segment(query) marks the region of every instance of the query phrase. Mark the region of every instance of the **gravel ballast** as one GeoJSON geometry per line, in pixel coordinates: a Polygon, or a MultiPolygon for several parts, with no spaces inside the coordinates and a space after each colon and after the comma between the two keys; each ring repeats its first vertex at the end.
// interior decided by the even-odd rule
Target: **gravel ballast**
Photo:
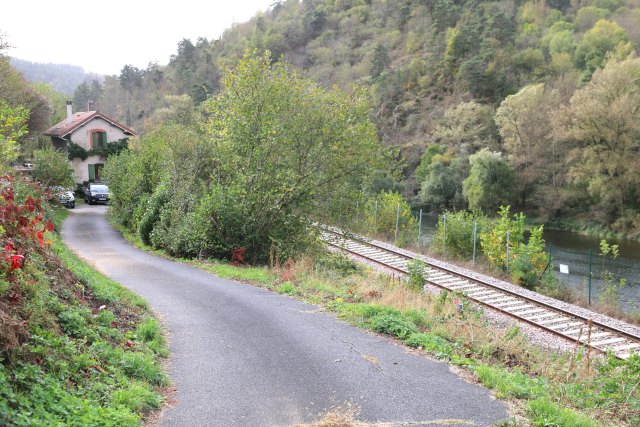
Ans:
{"type": "MultiPolygon", "coordinates": [[[[376,245],[402,254],[414,258],[418,258],[429,264],[449,270],[453,272],[473,278],[509,292],[513,292],[525,297],[578,316],[584,317],[611,327],[636,335],[640,336],[640,327],[628,323],[599,313],[534,292],[505,281],[471,270],[411,251],[400,248],[385,242],[365,238],[357,236],[361,239],[376,245]]],[[[494,310],[486,308],[484,312],[488,319],[501,325],[518,325],[522,332],[528,335],[532,342],[543,347],[560,351],[570,351],[576,348],[576,344],[524,322],[494,310]]],[[[388,274],[397,275],[398,273],[377,263],[352,254],[346,254],[353,260],[388,274]]],[[[425,285],[425,292],[440,293],[441,288],[431,285],[425,285]]]]}

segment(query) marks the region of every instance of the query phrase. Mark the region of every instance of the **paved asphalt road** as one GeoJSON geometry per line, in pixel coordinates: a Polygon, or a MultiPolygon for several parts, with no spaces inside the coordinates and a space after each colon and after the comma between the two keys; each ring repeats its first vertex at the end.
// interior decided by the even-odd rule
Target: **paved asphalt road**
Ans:
{"type": "Polygon", "coordinates": [[[318,308],[256,287],[221,279],[197,269],[148,254],[127,243],[105,220],[105,206],[88,206],[81,203],[64,223],[62,233],[64,241],[79,254],[109,276],[147,299],[152,307],[163,319],[168,332],[171,354],[170,375],[176,386],[175,405],[166,410],[160,420],[160,426],[287,426],[312,420],[320,413],[331,408],[353,406],[360,408],[359,419],[410,425],[464,425],[489,426],[508,417],[504,404],[491,398],[488,391],[461,379],[450,371],[448,365],[409,353],[402,347],[382,337],[364,332],[321,312],[318,308]]]}

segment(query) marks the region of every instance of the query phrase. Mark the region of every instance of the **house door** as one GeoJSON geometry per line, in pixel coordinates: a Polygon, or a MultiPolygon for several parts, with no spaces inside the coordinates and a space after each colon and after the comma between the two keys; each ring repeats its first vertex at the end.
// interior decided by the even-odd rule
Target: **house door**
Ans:
{"type": "Polygon", "coordinates": [[[95,181],[101,181],[102,179],[102,172],[104,165],[105,164],[96,164],[94,165],[95,177],[95,181]]]}

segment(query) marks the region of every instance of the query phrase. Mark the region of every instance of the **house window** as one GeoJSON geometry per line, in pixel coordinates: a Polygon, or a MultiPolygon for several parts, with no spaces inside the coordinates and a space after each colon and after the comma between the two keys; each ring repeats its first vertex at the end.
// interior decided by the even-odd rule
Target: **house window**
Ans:
{"type": "Polygon", "coordinates": [[[91,130],[91,149],[106,149],[107,145],[107,135],[106,131],[102,130],[91,130]]]}

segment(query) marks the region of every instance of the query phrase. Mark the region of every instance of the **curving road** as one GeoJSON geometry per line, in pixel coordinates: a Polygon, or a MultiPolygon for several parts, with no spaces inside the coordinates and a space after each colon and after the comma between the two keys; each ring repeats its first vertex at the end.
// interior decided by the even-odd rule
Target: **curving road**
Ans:
{"type": "Polygon", "coordinates": [[[344,323],[310,305],[255,287],[219,278],[194,268],[145,253],[129,244],[105,220],[106,207],[80,204],[63,224],[62,236],[67,245],[110,277],[144,297],[162,318],[168,332],[171,355],[169,373],[176,386],[175,404],[166,410],[159,421],[162,426],[287,426],[311,420],[329,408],[354,406],[360,409],[359,419],[415,426],[462,425],[489,426],[508,417],[504,404],[493,399],[487,390],[464,381],[449,370],[449,365],[412,354],[382,337],[367,333],[344,323]]]}

